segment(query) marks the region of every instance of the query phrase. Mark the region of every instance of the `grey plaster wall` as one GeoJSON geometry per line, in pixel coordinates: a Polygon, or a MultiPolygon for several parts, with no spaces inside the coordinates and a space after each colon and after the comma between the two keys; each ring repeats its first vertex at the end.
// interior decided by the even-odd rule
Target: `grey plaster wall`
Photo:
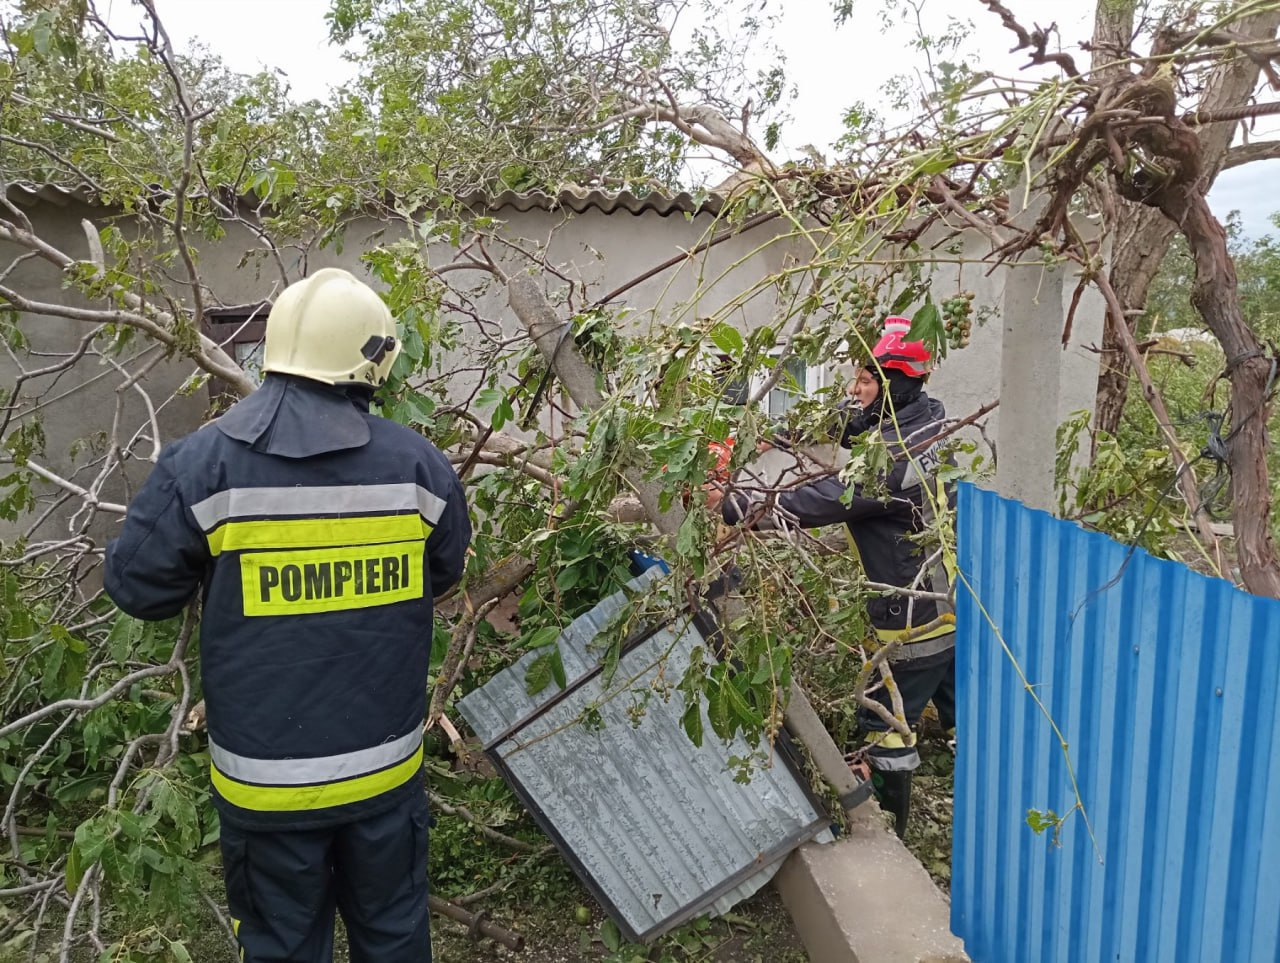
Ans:
{"type": "MultiPolygon", "coordinates": [[[[710,213],[697,216],[613,213],[590,209],[580,214],[506,209],[497,213],[505,220],[508,235],[541,246],[573,286],[578,308],[674,255],[693,248],[718,226],[710,213]]],[[[628,323],[638,330],[704,317],[737,300],[762,276],[804,261],[805,246],[783,235],[788,228],[781,219],[728,240],[641,283],[620,299],[632,312],[628,323]]],[[[932,267],[934,291],[941,297],[965,289],[976,291],[976,304],[995,307],[997,317],[973,329],[971,346],[948,357],[934,373],[930,390],[945,401],[952,416],[964,416],[1000,395],[1002,324],[1017,324],[1020,319],[1000,317],[1008,270],[1033,271],[1039,268],[1000,269],[988,276],[986,264],[939,263],[932,267]]],[[[70,454],[77,439],[110,423],[119,379],[105,376],[110,368],[93,361],[46,392],[47,403],[40,413],[47,433],[49,467],[82,480],[93,477],[90,456],[70,454]]],[[[260,246],[246,233],[231,231],[223,241],[200,250],[200,265],[217,303],[239,304],[272,298],[280,287],[279,274],[268,259],[243,257],[260,246]]],[[[1098,298],[1087,295],[1077,312],[1070,343],[1058,358],[1039,358],[1036,378],[1058,377],[1059,417],[1092,405],[1098,358],[1085,347],[1100,340],[1102,313],[1098,298]]],[[[292,277],[327,266],[340,266],[367,277],[359,255],[371,245],[396,240],[400,235],[371,220],[351,226],[343,252],[282,250],[281,256],[292,277]]],[[[74,204],[57,205],[41,201],[28,210],[40,231],[68,252],[84,255],[87,249],[79,223],[82,216],[103,222],[103,213],[74,204]]],[[[25,317],[20,324],[36,351],[68,350],[88,329],[82,321],[25,317]]],[[[208,415],[207,393],[171,399],[159,413],[162,438],[165,442],[196,428],[208,415]]],[[[63,301],[73,297],[54,270],[42,263],[28,262],[17,268],[12,283],[42,300],[63,301]]],[[[505,293],[476,273],[477,304],[482,314],[514,334],[517,325],[506,305],[505,293]]],[[[147,378],[154,397],[165,398],[194,371],[190,362],[169,359],[159,363],[147,378]]],[[[746,330],[773,319],[775,304],[765,295],[738,306],[728,314],[735,324],[746,330]]],[[[147,415],[140,396],[128,392],[121,409],[126,423],[134,427],[145,425],[147,415]]],[[[962,237],[963,259],[977,261],[988,249],[986,239],[975,235],[962,237]]],[[[456,253],[443,244],[430,248],[432,264],[446,264],[456,253]]],[[[54,538],[66,520],[56,515],[39,535],[54,538]]],[[[0,357],[0,385],[13,381],[13,364],[0,357]]],[[[526,262],[508,252],[501,257],[508,269],[520,269],[526,262]]],[[[112,486],[102,497],[124,501],[129,490],[112,486]]],[[[94,530],[106,536],[116,523],[109,518],[94,530]]],[[[851,376],[848,369],[829,373],[830,383],[851,376]]],[[[1065,318],[1066,303],[1042,306],[1065,318]]],[[[563,296],[567,282],[552,278],[550,286],[563,296]]],[[[471,278],[452,274],[450,281],[471,284],[471,278]]],[[[134,482],[147,464],[130,473],[134,482]]],[[[1064,301],[1075,283],[1066,283],[1064,301]]]]}

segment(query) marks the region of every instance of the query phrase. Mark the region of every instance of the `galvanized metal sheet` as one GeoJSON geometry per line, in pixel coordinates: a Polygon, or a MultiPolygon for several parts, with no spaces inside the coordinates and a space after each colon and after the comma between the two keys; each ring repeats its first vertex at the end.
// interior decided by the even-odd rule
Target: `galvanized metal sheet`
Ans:
{"type": "Polygon", "coordinates": [[[957,696],[960,709],[952,875],[952,925],[975,961],[1277,961],[1280,950],[1280,602],[1244,594],[1222,580],[1208,578],[975,487],[963,484],[959,494],[959,567],[964,577],[957,589],[957,696]],[[1051,830],[1037,836],[1026,823],[1032,809],[1067,814],[1056,845],[1051,830]],[[1068,748],[1084,810],[1078,812],[1063,744],[1068,748]]]}
{"type": "MultiPolygon", "coordinates": [[[[829,819],[779,754],[770,768],[755,771],[748,783],[737,782],[732,757],[747,758],[752,750],[741,738],[723,744],[706,723],[703,747],[694,747],[681,726],[684,698],[675,688],[697,647],[707,643],[689,618],[660,629],[625,654],[607,691],[597,670],[601,655],[591,642],[631,602],[620,592],[575,621],[558,640],[570,685],[563,694],[553,686],[537,696],[528,695],[524,677],[532,652],[460,701],[459,709],[511,783],[596,897],[608,908],[629,938],[647,941],[703,912],[722,913],[766,884],[789,851],[809,839],[829,840],[829,819]],[[597,708],[604,726],[587,728],[580,722],[587,707],[597,708]],[[643,700],[644,712],[635,716],[633,707],[643,700]]],[[[645,591],[662,573],[653,567],[633,582],[631,592],[645,591]]]]}

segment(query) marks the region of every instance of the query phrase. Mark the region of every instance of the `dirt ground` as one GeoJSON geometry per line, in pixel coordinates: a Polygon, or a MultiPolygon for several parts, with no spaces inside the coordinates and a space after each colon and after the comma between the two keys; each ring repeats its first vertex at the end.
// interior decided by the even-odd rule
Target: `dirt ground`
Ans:
{"type": "Polygon", "coordinates": [[[723,918],[686,926],[649,949],[623,946],[618,952],[609,950],[601,936],[605,917],[583,891],[581,904],[590,911],[590,922],[579,925],[570,906],[561,914],[533,908],[495,907],[491,911],[491,920],[525,935],[525,951],[516,954],[490,941],[479,943],[470,940],[461,924],[437,916],[433,920],[433,959],[439,963],[480,963],[484,961],[530,961],[534,963],[648,963],[652,961],[687,963],[806,963],[809,959],[777,894],[769,887],[737,907],[723,918]]]}

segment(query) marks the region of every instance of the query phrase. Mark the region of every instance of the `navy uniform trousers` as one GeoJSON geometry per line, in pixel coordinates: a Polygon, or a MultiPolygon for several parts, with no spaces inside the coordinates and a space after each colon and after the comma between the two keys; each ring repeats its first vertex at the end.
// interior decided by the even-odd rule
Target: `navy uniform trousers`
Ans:
{"type": "Polygon", "coordinates": [[[427,860],[430,819],[425,793],[417,792],[391,810],[360,820],[315,830],[251,832],[222,822],[221,846],[228,903],[244,963],[332,963],[335,910],[342,916],[348,934],[351,963],[428,963],[431,959],[428,908],[427,860]]]}
{"type": "MultiPolygon", "coordinates": [[[[956,722],[954,648],[918,659],[891,663],[891,668],[902,699],[905,719],[914,734],[909,742],[895,732],[873,745],[868,754],[871,768],[892,771],[912,771],[920,765],[920,758],[916,749],[914,735],[924,710],[931,701],[935,705],[941,727],[946,731],[954,729],[956,722]]],[[[890,728],[875,712],[859,707],[858,724],[864,732],[874,734],[887,732],[890,728]]],[[[892,711],[891,697],[882,685],[868,696],[892,711]]]]}

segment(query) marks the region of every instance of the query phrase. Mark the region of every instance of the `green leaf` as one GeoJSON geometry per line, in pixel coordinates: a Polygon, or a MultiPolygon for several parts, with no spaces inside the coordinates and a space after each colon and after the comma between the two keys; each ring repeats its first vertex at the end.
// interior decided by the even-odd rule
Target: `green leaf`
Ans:
{"type": "Polygon", "coordinates": [[[544,653],[531,662],[526,672],[525,680],[526,690],[529,695],[536,696],[548,687],[552,679],[552,669],[549,656],[544,653]]]}
{"type": "Polygon", "coordinates": [[[890,315],[899,315],[903,311],[915,300],[917,293],[914,286],[909,284],[894,300],[889,310],[890,315]]]}
{"type": "Polygon", "coordinates": [[[726,678],[725,687],[727,700],[733,712],[743,727],[749,730],[756,729],[763,725],[763,720],[747,700],[734,681],[726,678]]]}
{"type": "Polygon", "coordinates": [[[478,407],[484,409],[496,406],[506,397],[506,392],[496,387],[484,388],[476,394],[476,403],[478,407]]]}
{"type": "Polygon", "coordinates": [[[405,397],[405,403],[412,413],[410,417],[411,423],[423,424],[429,422],[433,418],[435,407],[435,400],[428,396],[410,390],[405,397]]]}
{"type": "Polygon", "coordinates": [[[83,654],[87,651],[87,644],[82,640],[71,635],[64,626],[55,623],[49,626],[50,636],[74,653],[83,654]]]}
{"type": "Polygon", "coordinates": [[[602,685],[607,688],[611,683],[616,673],[618,667],[620,654],[621,645],[620,641],[614,643],[609,646],[605,654],[602,671],[602,685]]]}
{"type": "Polygon", "coordinates": [[[914,340],[937,341],[943,332],[940,313],[936,305],[931,301],[927,301],[913,316],[911,326],[907,335],[907,340],[914,340]]]}
{"type": "Polygon", "coordinates": [[[954,165],[955,161],[954,155],[949,152],[945,152],[922,164],[920,170],[923,175],[930,176],[944,172],[954,165]]]}
{"type": "Polygon", "coordinates": [[[681,723],[689,739],[696,747],[701,748],[703,742],[704,732],[701,708],[700,703],[695,701],[687,707],[682,716],[681,723]]]}
{"type": "Polygon", "coordinates": [[[707,691],[707,715],[713,730],[721,739],[728,740],[733,734],[730,722],[730,709],[724,696],[723,687],[713,687],[707,691]]]}
{"type": "Polygon", "coordinates": [[[549,656],[550,666],[553,678],[557,686],[562,690],[567,687],[567,680],[561,652],[557,646],[549,650],[549,656]]]}
{"type": "Polygon", "coordinates": [[[514,412],[510,397],[505,396],[495,409],[491,421],[493,428],[497,431],[514,418],[514,412]]]}
{"type": "Polygon", "coordinates": [[[689,512],[678,530],[676,548],[678,553],[689,561],[695,573],[700,577],[705,567],[705,552],[703,551],[704,531],[700,522],[700,514],[695,512],[689,512]]]}
{"type": "Polygon", "coordinates": [[[67,858],[65,876],[65,884],[68,893],[74,894],[78,888],[84,873],[85,868],[83,864],[78,843],[73,843],[67,858]]]}
{"type": "Polygon", "coordinates": [[[533,632],[525,642],[525,648],[538,648],[551,645],[558,639],[562,631],[560,627],[552,625],[540,628],[533,632]]]}
{"type": "Polygon", "coordinates": [[[725,354],[735,359],[741,356],[745,347],[745,342],[741,333],[731,326],[725,323],[719,323],[710,331],[710,336],[714,344],[725,354]]]}
{"type": "Polygon", "coordinates": [[[52,30],[48,23],[41,18],[32,32],[33,44],[37,53],[42,56],[47,56],[50,50],[52,35],[52,30]]]}
{"type": "Polygon", "coordinates": [[[558,572],[555,579],[555,583],[558,589],[562,592],[566,592],[572,589],[578,585],[581,579],[583,572],[583,567],[579,565],[569,565],[558,572]]]}
{"type": "Polygon", "coordinates": [[[107,637],[107,648],[114,661],[119,665],[124,665],[138,637],[138,623],[132,618],[121,613],[115,620],[107,637]]]}
{"type": "Polygon", "coordinates": [[[601,940],[609,951],[615,953],[621,948],[622,942],[621,934],[617,926],[612,919],[604,921],[600,929],[600,936],[601,940]]]}

